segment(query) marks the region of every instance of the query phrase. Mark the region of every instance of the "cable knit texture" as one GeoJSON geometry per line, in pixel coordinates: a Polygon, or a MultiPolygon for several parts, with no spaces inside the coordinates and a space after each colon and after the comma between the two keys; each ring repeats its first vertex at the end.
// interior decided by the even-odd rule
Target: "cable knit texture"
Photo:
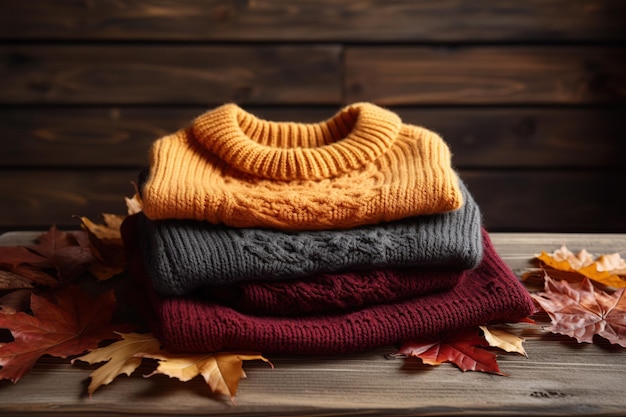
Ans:
{"type": "Polygon", "coordinates": [[[445,212],[458,209],[463,201],[457,178],[451,164],[451,155],[447,145],[438,135],[424,128],[403,123],[395,113],[370,103],[357,103],[344,108],[328,120],[313,124],[261,120],[234,104],[225,104],[198,117],[191,126],[160,139],[153,144],[150,154],[150,175],[144,190],[144,212],[149,219],[193,219],[239,227],[268,227],[291,230],[312,230],[346,228],[421,215],[445,212]]]}
{"type": "MultiPolygon", "coordinates": [[[[192,296],[227,305],[239,311],[259,315],[288,316],[300,316],[320,313],[325,314],[356,309],[370,305],[392,302],[406,299],[451,288],[459,281],[460,274],[447,268],[407,267],[321,275],[303,280],[283,280],[267,282],[251,281],[228,285],[205,286],[199,291],[194,291],[192,296]]],[[[134,251],[140,250],[137,240],[141,235],[136,232],[139,215],[131,215],[123,222],[122,229],[125,240],[134,251]]],[[[133,257],[143,260],[142,254],[132,254],[133,257]]]]}
{"type": "Polygon", "coordinates": [[[147,269],[157,291],[164,295],[181,295],[205,286],[255,280],[263,281],[285,279],[295,280],[325,273],[406,266],[444,265],[452,269],[466,269],[476,267],[482,258],[481,217],[479,209],[464,184],[459,182],[465,204],[458,210],[440,214],[408,218],[396,221],[341,230],[289,231],[260,228],[236,228],[192,220],[169,220],[153,221],[141,215],[139,226],[147,269]]]}
{"type": "Polygon", "coordinates": [[[138,252],[130,260],[131,270],[130,279],[140,284],[143,296],[130,295],[146,308],[152,329],[167,350],[173,353],[204,353],[231,350],[246,350],[259,351],[265,354],[278,353],[323,355],[351,352],[400,343],[411,339],[493,322],[515,322],[532,314],[534,307],[530,295],[510,269],[497,254],[486,231],[483,231],[484,257],[479,266],[473,270],[461,271],[458,284],[447,291],[387,304],[378,304],[342,314],[333,314],[302,317],[282,317],[246,314],[226,306],[189,297],[160,297],[152,289],[138,252]],[[146,290],[150,303],[146,303],[145,294],[146,290]]]}

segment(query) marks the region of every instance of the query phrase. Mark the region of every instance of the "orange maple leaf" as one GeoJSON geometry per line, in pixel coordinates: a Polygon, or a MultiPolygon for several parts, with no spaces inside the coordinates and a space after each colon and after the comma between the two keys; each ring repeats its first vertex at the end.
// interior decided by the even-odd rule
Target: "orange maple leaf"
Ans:
{"type": "Polygon", "coordinates": [[[137,356],[159,360],[158,366],[148,377],[158,374],[163,374],[181,381],[185,382],[201,375],[209,386],[212,392],[229,396],[233,402],[237,391],[240,379],[246,377],[243,367],[243,360],[261,360],[267,363],[273,368],[272,363],[258,353],[250,352],[220,352],[209,354],[173,354],[162,350],[155,353],[138,354],[137,356]]]}
{"type": "Polygon", "coordinates": [[[431,337],[424,337],[404,343],[395,355],[420,358],[425,364],[436,365],[446,362],[451,362],[464,371],[477,371],[506,376],[506,374],[500,371],[496,358],[496,354],[482,348],[489,346],[477,327],[463,329],[459,331],[431,337]]]}
{"type": "Polygon", "coordinates": [[[606,339],[611,343],[626,347],[626,298],[624,294],[625,288],[620,289],[611,294],[595,288],[587,277],[575,288],[565,281],[556,281],[545,273],[545,291],[531,295],[550,316],[552,325],[547,330],[572,337],[580,342],[593,343],[593,336],[598,335],[606,339]]]}
{"type": "Polygon", "coordinates": [[[588,252],[584,249],[575,254],[568,249],[564,244],[561,247],[550,254],[545,251],[535,257],[545,265],[560,271],[572,272],[580,275],[581,278],[586,277],[604,285],[614,288],[622,288],[626,287],[626,280],[621,278],[619,275],[626,266],[625,262],[617,253],[602,255],[596,259],[588,252]]]}
{"type": "Polygon", "coordinates": [[[86,295],[77,287],[71,286],[52,293],[55,303],[45,297],[31,294],[31,305],[32,315],[22,312],[0,311],[0,328],[9,329],[15,341],[0,344],[0,379],[9,379],[14,383],[27,373],[42,355],[49,355],[64,358],[82,353],[89,349],[96,348],[101,341],[119,338],[110,322],[115,308],[115,298],[112,291],[103,294],[94,299],[86,295]]]}

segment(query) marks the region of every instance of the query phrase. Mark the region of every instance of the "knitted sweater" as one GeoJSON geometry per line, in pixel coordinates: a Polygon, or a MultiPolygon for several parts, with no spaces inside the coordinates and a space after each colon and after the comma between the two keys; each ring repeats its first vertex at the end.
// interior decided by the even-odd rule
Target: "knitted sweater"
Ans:
{"type": "Polygon", "coordinates": [[[459,182],[465,204],[456,211],[425,216],[417,216],[396,221],[339,230],[289,231],[259,228],[236,228],[192,220],[169,220],[153,221],[140,214],[138,230],[142,238],[143,254],[148,272],[158,293],[165,295],[183,295],[203,286],[258,280],[300,279],[324,273],[405,266],[445,266],[451,269],[466,269],[476,267],[482,258],[481,217],[479,209],[464,184],[459,182]]]}
{"type": "MultiPolygon", "coordinates": [[[[378,304],[339,314],[324,314],[302,317],[281,317],[247,314],[226,306],[193,297],[163,297],[154,292],[139,252],[129,258],[130,272],[128,284],[137,284],[140,289],[131,289],[129,295],[143,313],[153,332],[171,353],[205,353],[229,350],[261,351],[265,354],[277,353],[325,355],[364,350],[408,341],[412,339],[494,322],[515,322],[533,313],[534,305],[530,295],[510,269],[497,254],[485,230],[483,236],[485,256],[477,268],[459,272],[459,282],[450,290],[386,304],[378,304]]],[[[424,275],[433,271],[423,270],[424,275]]]]}
{"type": "Polygon", "coordinates": [[[197,117],[191,126],[157,140],[150,149],[150,176],[144,189],[143,202],[145,215],[151,219],[196,219],[238,227],[268,227],[292,230],[309,230],[347,228],[419,215],[445,212],[458,209],[463,203],[457,177],[451,165],[451,155],[448,147],[438,135],[421,127],[404,124],[395,113],[369,103],[357,103],[344,108],[328,120],[314,124],[264,121],[232,104],[226,104],[197,117]]]}

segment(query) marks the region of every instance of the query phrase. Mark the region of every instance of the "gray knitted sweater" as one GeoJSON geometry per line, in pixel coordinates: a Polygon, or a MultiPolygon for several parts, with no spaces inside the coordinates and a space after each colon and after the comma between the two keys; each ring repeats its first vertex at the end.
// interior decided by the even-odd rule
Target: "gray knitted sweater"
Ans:
{"type": "Polygon", "coordinates": [[[469,193],[465,185],[461,183],[465,204],[458,210],[432,215],[418,216],[395,221],[349,229],[293,232],[259,228],[235,228],[194,220],[151,220],[144,216],[139,218],[138,231],[147,270],[157,292],[163,295],[182,295],[205,286],[229,284],[238,282],[304,278],[329,273],[408,266],[445,266],[459,270],[475,268],[482,259],[481,216],[478,206],[469,193]]]}

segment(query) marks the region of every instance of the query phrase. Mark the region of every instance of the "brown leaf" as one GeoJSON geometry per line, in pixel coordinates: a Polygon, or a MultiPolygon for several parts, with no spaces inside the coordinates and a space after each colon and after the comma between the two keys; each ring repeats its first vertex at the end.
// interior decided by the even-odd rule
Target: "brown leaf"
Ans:
{"type": "Polygon", "coordinates": [[[30,310],[30,301],[32,290],[30,289],[16,289],[18,290],[11,291],[1,297],[0,298],[0,305],[2,308],[2,310],[7,310],[17,312],[30,310]]]}
{"type": "Polygon", "coordinates": [[[135,355],[142,354],[146,355],[158,353],[160,349],[160,343],[152,334],[120,333],[116,332],[122,339],[104,347],[94,349],[85,355],[73,359],[72,363],[78,360],[93,364],[103,362],[107,362],[95,370],[90,374],[91,380],[87,390],[90,397],[100,386],[109,384],[118,376],[122,374],[131,375],[141,363],[142,358],[135,355]]]}
{"type": "Polygon", "coordinates": [[[268,360],[259,354],[253,353],[220,353],[200,355],[172,354],[162,351],[158,353],[139,355],[148,358],[157,359],[159,363],[157,369],[147,377],[157,374],[163,374],[184,381],[188,381],[199,375],[203,377],[213,392],[229,396],[232,401],[235,397],[240,379],[246,376],[242,366],[244,360],[261,360],[273,366],[268,360]]]}
{"type": "Polygon", "coordinates": [[[598,335],[606,339],[611,343],[626,347],[626,298],[623,293],[626,289],[622,288],[611,294],[594,288],[590,280],[586,278],[576,287],[570,286],[568,282],[554,280],[546,274],[544,292],[531,295],[550,316],[552,325],[548,330],[552,332],[566,335],[574,338],[580,342],[593,343],[593,336],[598,335]]]}
{"type": "Polygon", "coordinates": [[[47,261],[47,265],[39,265],[37,266],[55,268],[57,272],[59,280],[65,283],[73,281],[87,271],[89,265],[94,261],[94,257],[89,246],[89,242],[84,231],[77,231],[67,232],[58,230],[54,225],[49,230],[49,231],[41,235],[36,244],[27,246],[28,249],[44,257],[47,261]]]}
{"type": "Polygon", "coordinates": [[[91,250],[94,255],[96,260],[89,265],[89,271],[100,280],[103,281],[121,273],[125,270],[126,261],[120,229],[121,224],[125,216],[110,214],[103,214],[104,224],[96,224],[86,217],[81,217],[81,227],[86,231],[90,245],[91,250]]]}
{"type": "Polygon", "coordinates": [[[118,338],[110,322],[115,306],[115,298],[112,291],[93,299],[73,285],[53,293],[54,301],[35,294],[31,295],[31,305],[32,315],[22,312],[11,314],[0,311],[0,328],[9,329],[15,341],[0,345],[0,379],[9,379],[15,383],[29,371],[42,354],[64,358],[82,353],[89,349],[96,348],[101,341],[118,338]]]}
{"type": "Polygon", "coordinates": [[[55,288],[59,286],[59,282],[57,278],[51,275],[44,270],[32,265],[23,264],[19,265],[12,269],[12,272],[25,278],[36,284],[51,288],[55,288]]]}
{"type": "Polygon", "coordinates": [[[48,265],[48,260],[44,257],[33,252],[22,246],[0,246],[0,267],[10,270],[22,264],[28,264],[37,266],[48,265]]]}
{"type": "Polygon", "coordinates": [[[423,363],[430,365],[439,365],[445,362],[451,362],[464,371],[477,371],[501,375],[507,375],[500,371],[496,358],[496,354],[481,348],[489,345],[480,334],[478,328],[468,328],[459,331],[432,337],[423,337],[403,344],[395,356],[419,357],[423,363]]]}
{"type": "Polygon", "coordinates": [[[19,275],[15,274],[11,272],[0,270],[0,290],[8,290],[29,288],[33,288],[32,282],[29,280],[19,275]]]}
{"type": "Polygon", "coordinates": [[[59,285],[58,279],[47,272],[57,273],[49,259],[28,249],[26,246],[0,246],[0,270],[17,275],[31,283],[37,284],[53,288],[59,285]]]}

